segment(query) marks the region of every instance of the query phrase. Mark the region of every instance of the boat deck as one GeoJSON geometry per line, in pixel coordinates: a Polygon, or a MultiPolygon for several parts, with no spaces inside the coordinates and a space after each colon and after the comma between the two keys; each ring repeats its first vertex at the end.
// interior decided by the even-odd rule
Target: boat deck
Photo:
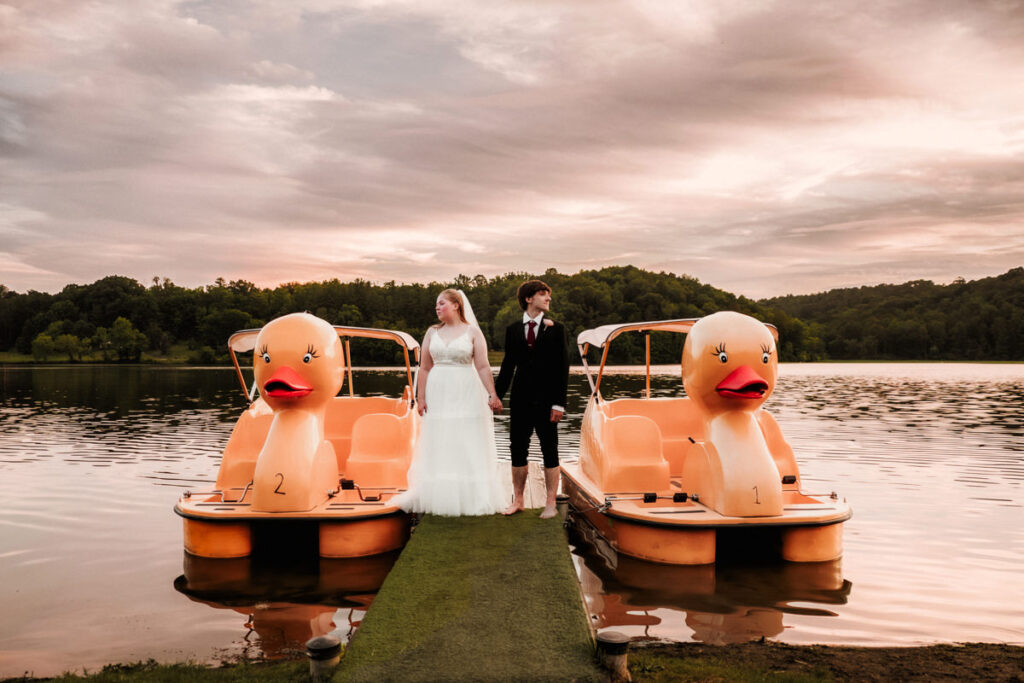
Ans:
{"type": "MultiPolygon", "coordinates": [[[[179,501],[174,510],[184,518],[207,520],[304,519],[309,520],[347,518],[365,518],[392,514],[398,511],[396,507],[389,504],[389,500],[397,491],[393,489],[353,489],[341,490],[311,511],[293,512],[256,512],[251,510],[252,491],[238,487],[221,493],[210,491],[195,492],[179,501]]],[[[532,509],[544,507],[546,497],[543,467],[541,463],[530,461],[528,465],[528,475],[524,498],[525,508],[532,509]]],[[[493,465],[510,502],[512,494],[511,472],[509,461],[497,459],[493,465]]]]}
{"type": "MultiPolygon", "coordinates": [[[[602,493],[597,485],[584,474],[577,463],[563,465],[563,477],[568,478],[569,482],[563,481],[563,488],[568,488],[577,494],[584,508],[601,509],[609,516],[655,526],[704,527],[714,528],[752,526],[808,526],[833,524],[847,520],[851,515],[850,507],[846,500],[832,494],[807,494],[794,490],[784,491],[783,514],[778,516],[750,517],[735,517],[724,515],[689,498],[685,501],[674,502],[670,492],[660,492],[654,502],[646,503],[643,499],[645,491],[602,493]]],[[[670,481],[672,492],[683,492],[679,478],[670,481]]]]}
{"type": "MultiPolygon", "coordinates": [[[[524,496],[524,505],[526,509],[544,508],[546,496],[546,491],[544,479],[544,469],[542,463],[532,461],[528,461],[528,476],[524,496]]],[[[501,481],[503,490],[507,492],[507,497],[510,502],[512,493],[511,470],[509,460],[496,461],[499,479],[501,481]]]]}

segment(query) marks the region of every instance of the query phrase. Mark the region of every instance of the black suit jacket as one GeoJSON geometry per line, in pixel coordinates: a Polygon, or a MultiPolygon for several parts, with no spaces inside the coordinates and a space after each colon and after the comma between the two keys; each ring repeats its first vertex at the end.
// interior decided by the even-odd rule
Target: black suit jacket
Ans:
{"type": "Polygon", "coordinates": [[[566,406],[569,365],[569,355],[564,325],[553,321],[551,326],[544,324],[549,319],[545,316],[540,325],[534,347],[530,350],[525,338],[525,324],[519,321],[507,327],[505,342],[505,353],[495,387],[498,397],[502,398],[511,385],[510,407],[533,405],[545,408],[555,405],[566,406]]]}

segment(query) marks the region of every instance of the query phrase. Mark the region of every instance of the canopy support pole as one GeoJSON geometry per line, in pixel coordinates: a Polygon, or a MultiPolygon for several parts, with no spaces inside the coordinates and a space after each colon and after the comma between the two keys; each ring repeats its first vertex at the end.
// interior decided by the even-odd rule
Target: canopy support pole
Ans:
{"type": "Polygon", "coordinates": [[[592,377],[591,370],[588,363],[587,356],[590,347],[589,343],[585,343],[578,346],[585,372],[592,395],[596,390],[595,385],[592,377]]]}
{"type": "Polygon", "coordinates": [[[645,398],[651,398],[650,381],[650,332],[645,332],[645,347],[646,369],[645,373],[646,379],[645,398]]]}
{"type": "Polygon", "coordinates": [[[606,343],[603,349],[602,357],[600,367],[598,373],[598,377],[597,382],[594,388],[594,392],[600,399],[599,389],[609,350],[610,344],[606,343]]]}
{"type": "Polygon", "coordinates": [[[350,397],[354,397],[354,391],[352,377],[352,369],[350,344],[350,340],[346,338],[345,343],[345,349],[347,358],[346,360],[346,364],[348,371],[348,375],[349,393],[350,397]]]}

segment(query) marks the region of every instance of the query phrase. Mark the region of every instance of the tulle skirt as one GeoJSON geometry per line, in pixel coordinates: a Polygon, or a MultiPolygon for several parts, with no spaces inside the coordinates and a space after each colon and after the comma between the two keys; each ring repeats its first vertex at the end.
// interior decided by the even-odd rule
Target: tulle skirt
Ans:
{"type": "Polygon", "coordinates": [[[507,502],[496,470],[496,450],[492,414],[486,403],[487,395],[473,366],[464,364],[450,365],[436,364],[429,372],[426,384],[427,411],[423,417],[420,433],[408,475],[409,489],[391,500],[405,510],[448,516],[486,515],[501,511],[507,502]]]}

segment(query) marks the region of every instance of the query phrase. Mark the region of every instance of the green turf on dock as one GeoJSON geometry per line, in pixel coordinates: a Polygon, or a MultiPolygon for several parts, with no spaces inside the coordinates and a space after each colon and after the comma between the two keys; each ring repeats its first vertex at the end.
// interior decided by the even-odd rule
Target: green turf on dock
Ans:
{"type": "Polygon", "coordinates": [[[336,681],[426,680],[583,681],[600,679],[586,616],[560,519],[540,520],[534,510],[510,517],[494,516],[449,518],[428,516],[422,520],[379,592],[352,641],[335,676],[336,681]]]}

